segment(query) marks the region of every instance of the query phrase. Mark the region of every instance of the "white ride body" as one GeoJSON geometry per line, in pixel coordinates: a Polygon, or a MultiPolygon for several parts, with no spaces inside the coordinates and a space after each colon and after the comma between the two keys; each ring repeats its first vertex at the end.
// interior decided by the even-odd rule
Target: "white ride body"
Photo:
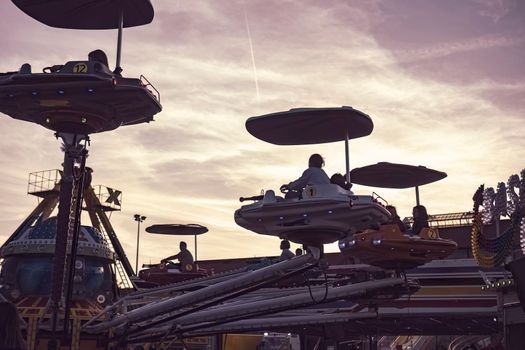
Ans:
{"type": "Polygon", "coordinates": [[[256,233],[277,236],[299,243],[306,244],[331,243],[350,234],[388,221],[390,213],[370,195],[355,195],[335,184],[323,184],[321,185],[309,185],[302,191],[302,198],[286,199],[280,196],[276,196],[273,190],[266,191],[262,200],[243,206],[235,212],[235,220],[237,224],[256,233]]]}

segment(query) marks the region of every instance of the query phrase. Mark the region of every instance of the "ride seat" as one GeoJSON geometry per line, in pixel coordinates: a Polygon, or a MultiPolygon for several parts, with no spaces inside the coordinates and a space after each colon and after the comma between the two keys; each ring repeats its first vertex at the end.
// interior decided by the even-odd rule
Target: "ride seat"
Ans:
{"type": "Polygon", "coordinates": [[[103,64],[99,62],[89,61],[69,61],[60,69],[60,73],[89,74],[96,74],[94,73],[113,76],[114,74],[110,71],[108,67],[103,64]]]}
{"type": "Polygon", "coordinates": [[[31,69],[31,65],[27,63],[24,63],[20,68],[18,73],[21,74],[30,74],[32,73],[31,69]]]}
{"type": "Polygon", "coordinates": [[[277,199],[273,190],[267,190],[264,194],[264,196],[262,200],[263,204],[272,203],[278,202],[277,201],[277,199]]]}
{"type": "Polygon", "coordinates": [[[352,194],[352,192],[346,190],[335,184],[319,184],[315,185],[307,185],[302,193],[302,199],[315,198],[326,198],[342,196],[347,196],[352,194]]]}
{"type": "Polygon", "coordinates": [[[198,267],[196,263],[195,262],[190,264],[181,265],[180,270],[181,268],[181,272],[196,272],[198,271],[198,267]]]}
{"type": "Polygon", "coordinates": [[[419,233],[420,238],[427,239],[438,239],[440,238],[438,230],[435,228],[422,228],[422,229],[419,233]]]}

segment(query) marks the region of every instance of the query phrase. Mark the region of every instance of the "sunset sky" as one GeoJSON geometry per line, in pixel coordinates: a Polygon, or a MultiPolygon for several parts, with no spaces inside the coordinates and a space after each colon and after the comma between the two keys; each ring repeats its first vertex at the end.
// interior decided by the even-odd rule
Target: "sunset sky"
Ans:
{"type": "MultiPolygon", "coordinates": [[[[493,186],[525,168],[525,2],[517,0],[382,0],[342,1],[320,0],[194,1],[156,0],[156,16],[150,25],[124,30],[123,75],[131,78],[144,74],[161,92],[163,111],[149,124],[124,127],[111,132],[92,135],[88,165],[94,169],[93,185],[102,184],[123,191],[123,210],[110,218],[134,266],[136,231],[135,212],[147,216],[145,226],[160,223],[199,223],[209,227],[210,232],[199,238],[199,259],[279,255],[279,239],[261,236],[238,227],[232,218],[240,196],[255,195],[263,189],[276,189],[299,176],[306,166],[309,154],[317,152],[325,156],[327,174],[344,171],[344,143],[302,146],[275,146],[250,137],[243,124],[248,117],[300,107],[352,106],[372,116],[375,126],[371,136],[351,141],[351,168],[386,161],[420,165],[447,172],[447,179],[421,188],[421,200],[431,214],[467,211],[472,207],[471,195],[481,183],[493,186]]],[[[44,67],[86,58],[89,51],[99,48],[107,52],[113,70],[117,31],[80,31],[49,28],[26,16],[9,1],[0,2],[0,72],[14,71],[27,61],[36,73],[44,67]]],[[[60,167],[63,157],[53,131],[0,114],[0,242],[7,238],[38,203],[35,197],[26,195],[28,172],[60,167]]],[[[177,252],[180,237],[151,235],[141,231],[141,262],[153,262],[177,252]]],[[[409,215],[415,200],[413,190],[374,189],[356,185],[353,190],[360,195],[375,191],[397,206],[401,217],[409,215]]],[[[333,244],[327,251],[338,251],[333,244]]]]}

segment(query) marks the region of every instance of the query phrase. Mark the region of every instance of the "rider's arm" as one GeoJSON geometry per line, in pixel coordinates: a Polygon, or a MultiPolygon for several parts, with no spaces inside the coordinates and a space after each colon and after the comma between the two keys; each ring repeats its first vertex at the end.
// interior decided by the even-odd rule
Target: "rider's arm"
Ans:
{"type": "Polygon", "coordinates": [[[163,259],[163,261],[172,260],[179,259],[180,255],[180,251],[178,254],[172,256],[166,257],[168,258],[163,259]]]}
{"type": "Polygon", "coordinates": [[[291,182],[287,185],[290,190],[296,190],[294,191],[302,190],[308,183],[308,181],[310,177],[309,169],[308,169],[303,172],[303,173],[301,177],[296,180],[291,182]]]}

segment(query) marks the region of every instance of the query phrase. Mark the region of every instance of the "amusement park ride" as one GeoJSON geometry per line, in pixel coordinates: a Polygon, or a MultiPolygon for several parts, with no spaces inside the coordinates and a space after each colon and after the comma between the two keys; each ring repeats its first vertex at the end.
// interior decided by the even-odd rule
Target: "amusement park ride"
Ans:
{"type": "MultiPolygon", "coordinates": [[[[342,252],[358,258],[361,262],[387,269],[403,270],[420,266],[433,260],[446,258],[456,249],[457,245],[454,241],[440,238],[437,230],[429,227],[422,228],[420,232],[408,232],[395,223],[386,223],[375,228],[369,228],[338,243],[342,252]]],[[[353,169],[351,173],[353,183],[369,186],[385,188],[416,188],[416,205],[420,207],[419,186],[434,182],[446,177],[446,173],[441,172],[421,166],[415,166],[382,162],[374,165],[353,169]]]]}
{"type": "MultiPolygon", "coordinates": [[[[454,241],[440,237],[432,226],[412,236],[391,223],[392,217],[381,197],[357,194],[336,184],[308,185],[298,199],[283,197],[268,189],[263,195],[240,199],[255,201],[235,211],[235,221],[241,226],[257,233],[288,239],[307,246],[307,254],[282,261],[261,263],[216,273],[193,264],[177,269],[163,262],[138,272],[133,270],[105,212],[120,209],[120,191],[91,187],[91,170],[85,165],[90,134],[113,130],[121,126],[150,122],[161,109],[159,92],[142,76],[138,79],[122,77],[120,63],[123,28],[151,23],[154,13],[150,0],[108,1],[46,1],[12,0],[21,10],[42,23],[59,28],[96,29],[118,28],[117,62],[114,72],[100,59],[74,61],[44,69],[44,73],[32,73],[30,64],[23,64],[18,72],[0,73],[0,111],[14,118],[38,124],[54,131],[64,144],[63,170],[32,174],[30,193],[41,198],[41,202],[1,247],[0,297],[16,303],[24,319],[29,350],[67,346],[73,349],[123,348],[131,344],[180,349],[188,339],[235,332],[258,332],[268,330],[302,333],[316,332],[327,324],[343,327],[342,331],[354,335],[366,324],[366,332],[374,332],[399,315],[381,307],[401,298],[416,295],[421,285],[403,272],[437,259],[444,259],[457,248],[454,241]],[[342,252],[329,259],[342,259],[348,265],[330,266],[323,265],[323,244],[337,241],[342,252]],[[92,226],[80,225],[82,209],[88,212],[92,226]],[[349,265],[348,255],[370,265],[349,265]],[[355,278],[359,269],[367,272],[366,278],[355,278]],[[58,205],[58,215],[52,215],[58,205]]],[[[393,188],[415,187],[419,206],[419,186],[442,179],[446,174],[435,170],[401,164],[381,163],[350,171],[348,143],[350,139],[366,136],[372,132],[373,124],[370,116],[350,107],[335,108],[302,108],[250,118],[245,122],[248,132],[261,140],[279,145],[312,144],[345,141],[347,183],[393,188]]],[[[525,200],[525,180],[513,178],[511,196],[517,185],[521,194],[514,196],[512,232],[494,240],[483,236],[479,204],[476,208],[472,242],[497,255],[488,257],[474,247],[474,255],[483,266],[502,264],[512,245],[512,236],[518,227],[525,227],[522,217],[525,200]]],[[[153,225],[146,230],[151,233],[195,236],[208,230],[201,225],[153,225]]],[[[494,200],[489,190],[483,205],[486,213],[494,200]]],[[[493,331],[493,326],[484,324],[485,329],[493,331]]],[[[428,314],[420,314],[421,320],[428,318],[428,314]]]]}

